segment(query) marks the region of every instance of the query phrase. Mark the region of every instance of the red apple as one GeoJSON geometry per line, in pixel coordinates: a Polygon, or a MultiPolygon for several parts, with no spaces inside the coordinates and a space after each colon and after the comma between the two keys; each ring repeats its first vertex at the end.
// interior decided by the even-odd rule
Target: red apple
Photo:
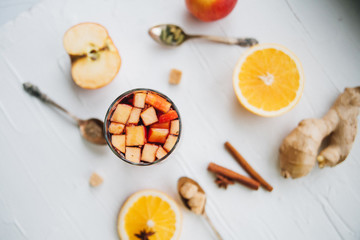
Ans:
{"type": "Polygon", "coordinates": [[[155,123],[151,125],[150,124],[150,128],[156,128],[169,129],[170,127],[170,122],[165,122],[163,123],[155,123]]]}
{"type": "Polygon", "coordinates": [[[171,103],[169,102],[164,98],[156,94],[152,93],[148,93],[146,97],[146,98],[145,102],[150,105],[151,105],[160,111],[164,112],[165,113],[169,111],[171,107],[171,103]]]}
{"type": "Polygon", "coordinates": [[[170,110],[170,111],[166,113],[161,115],[160,117],[159,115],[159,123],[170,122],[170,121],[178,118],[178,115],[176,111],[174,110],[170,110]]]}
{"type": "Polygon", "coordinates": [[[197,18],[201,20],[206,22],[218,20],[223,18],[229,14],[233,9],[235,6],[237,2],[237,0],[185,0],[186,2],[187,9],[197,18]]]}

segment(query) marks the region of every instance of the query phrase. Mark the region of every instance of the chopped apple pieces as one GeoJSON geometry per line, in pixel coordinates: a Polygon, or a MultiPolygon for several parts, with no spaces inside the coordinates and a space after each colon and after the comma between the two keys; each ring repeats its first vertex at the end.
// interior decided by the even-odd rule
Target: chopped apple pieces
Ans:
{"type": "Polygon", "coordinates": [[[174,119],[177,119],[178,117],[178,115],[176,111],[174,110],[170,110],[170,111],[166,113],[161,115],[159,118],[159,123],[161,123],[168,122],[174,119]]]}
{"type": "Polygon", "coordinates": [[[165,143],[166,140],[169,133],[169,131],[168,129],[154,128],[150,128],[148,134],[148,140],[149,142],[158,143],[165,143]]]}
{"type": "Polygon", "coordinates": [[[112,139],[111,139],[113,146],[123,153],[125,153],[125,135],[112,135],[112,139]]]}
{"type": "Polygon", "coordinates": [[[131,112],[130,115],[128,122],[128,124],[138,124],[140,117],[141,111],[143,111],[139,108],[134,107],[131,112]]]}
{"type": "Polygon", "coordinates": [[[141,159],[143,161],[147,162],[151,162],[155,161],[156,157],[156,153],[159,147],[159,146],[152,144],[145,144],[142,152],[141,159]]]}
{"type": "Polygon", "coordinates": [[[179,134],[179,126],[180,128],[179,124],[179,120],[173,120],[172,122],[171,120],[170,134],[177,135],[179,134]]]}
{"type": "Polygon", "coordinates": [[[145,110],[141,113],[141,117],[144,124],[146,126],[150,125],[158,121],[157,115],[155,109],[152,107],[149,108],[145,110]]]}
{"type": "Polygon", "coordinates": [[[174,147],[178,139],[180,132],[180,125],[178,113],[172,106],[172,104],[163,97],[157,93],[152,91],[136,90],[123,98],[111,109],[110,116],[107,124],[107,135],[111,141],[112,148],[123,158],[134,163],[146,165],[165,158],[174,147]]]}
{"type": "Polygon", "coordinates": [[[160,111],[164,112],[165,113],[169,111],[171,107],[171,103],[169,102],[164,98],[156,94],[152,93],[148,93],[146,97],[146,103],[153,106],[154,107],[160,111]]]}
{"type": "Polygon", "coordinates": [[[140,108],[144,108],[145,106],[146,93],[135,93],[134,96],[134,107],[140,108]]]}
{"type": "Polygon", "coordinates": [[[157,159],[161,159],[168,154],[167,153],[164,149],[162,149],[164,148],[160,146],[157,151],[156,153],[156,157],[157,159]]]}
{"type": "Polygon", "coordinates": [[[125,125],[120,123],[112,122],[111,122],[109,126],[109,132],[112,134],[121,134],[123,132],[125,125]]]}
{"type": "Polygon", "coordinates": [[[132,107],[126,104],[118,104],[115,111],[114,112],[112,116],[111,121],[117,122],[119,123],[126,124],[129,118],[130,114],[132,110],[132,107]]]}
{"type": "Polygon", "coordinates": [[[139,163],[140,162],[141,154],[141,149],[137,147],[126,147],[125,158],[130,161],[135,163],[139,163]]]}
{"type": "Polygon", "coordinates": [[[164,149],[169,152],[174,146],[178,138],[177,136],[169,135],[164,145],[163,146],[164,149]]]}
{"type": "Polygon", "coordinates": [[[127,126],[126,129],[126,146],[140,146],[145,144],[145,127],[143,126],[127,126]]]}

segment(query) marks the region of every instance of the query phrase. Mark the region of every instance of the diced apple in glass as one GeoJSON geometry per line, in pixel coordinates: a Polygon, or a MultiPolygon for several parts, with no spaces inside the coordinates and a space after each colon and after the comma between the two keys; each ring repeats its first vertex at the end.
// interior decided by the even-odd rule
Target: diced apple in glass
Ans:
{"type": "Polygon", "coordinates": [[[134,107],[131,112],[129,119],[127,123],[130,124],[138,124],[139,120],[140,120],[140,116],[142,109],[134,107]]]}
{"type": "Polygon", "coordinates": [[[152,107],[149,108],[145,110],[141,113],[141,118],[145,126],[151,125],[152,124],[158,121],[157,115],[155,109],[152,107]]]}
{"type": "Polygon", "coordinates": [[[148,93],[146,97],[146,101],[145,102],[150,105],[151,105],[157,109],[165,113],[169,111],[171,107],[171,103],[169,102],[164,98],[156,94],[152,93],[148,93]]]}
{"type": "Polygon", "coordinates": [[[140,108],[144,108],[145,106],[146,93],[135,93],[134,96],[134,107],[140,108]]]}
{"type": "Polygon", "coordinates": [[[174,110],[170,110],[170,111],[166,113],[161,115],[159,118],[159,123],[170,122],[170,121],[178,118],[178,115],[176,111],[174,110]]]}
{"type": "Polygon", "coordinates": [[[125,104],[118,104],[115,111],[114,112],[111,118],[111,121],[117,122],[119,123],[126,124],[130,115],[132,108],[132,106],[125,104]]]}
{"type": "Polygon", "coordinates": [[[168,152],[173,148],[178,138],[178,137],[173,135],[169,135],[167,139],[166,140],[165,144],[163,146],[164,149],[168,152]]]}
{"type": "Polygon", "coordinates": [[[173,120],[172,122],[171,120],[170,134],[174,135],[178,135],[179,133],[179,120],[173,120]]]}
{"type": "Polygon", "coordinates": [[[149,142],[158,143],[165,143],[166,140],[169,133],[169,131],[168,129],[154,128],[150,128],[148,134],[148,140],[149,142]]]}
{"type": "Polygon", "coordinates": [[[145,127],[143,126],[127,126],[126,129],[126,146],[140,146],[145,144],[145,127]]]}
{"type": "Polygon", "coordinates": [[[124,153],[125,153],[125,135],[112,135],[111,141],[113,146],[119,150],[120,151],[124,153]]]}
{"type": "Polygon", "coordinates": [[[135,163],[139,163],[140,162],[141,154],[141,149],[137,147],[126,147],[125,158],[130,161],[135,163]]]}
{"type": "Polygon", "coordinates": [[[167,152],[162,148],[164,147],[159,146],[158,150],[157,148],[156,157],[158,159],[160,159],[167,155],[167,152]]]}
{"type": "Polygon", "coordinates": [[[121,134],[123,132],[125,125],[120,123],[112,122],[111,122],[108,129],[110,130],[108,131],[112,134],[121,134]]]}
{"type": "Polygon", "coordinates": [[[154,144],[145,144],[143,149],[142,151],[141,160],[147,162],[154,162],[156,158],[156,153],[159,147],[160,146],[158,146],[154,144]]]}
{"type": "Polygon", "coordinates": [[[156,128],[169,129],[170,127],[170,122],[165,122],[163,123],[155,123],[151,125],[150,124],[150,128],[156,128]]]}

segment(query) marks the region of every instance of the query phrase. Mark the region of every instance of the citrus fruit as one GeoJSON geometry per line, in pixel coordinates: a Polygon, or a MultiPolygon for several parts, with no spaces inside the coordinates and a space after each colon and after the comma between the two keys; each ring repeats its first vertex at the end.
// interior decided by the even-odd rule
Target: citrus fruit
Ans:
{"type": "Polygon", "coordinates": [[[249,49],[242,55],[238,61],[233,74],[233,86],[237,97],[242,105],[250,111],[258,115],[266,117],[271,117],[280,115],[292,109],[297,103],[302,95],[304,84],[304,76],[301,64],[297,57],[289,49],[277,44],[259,44],[249,49]]]}
{"type": "Polygon", "coordinates": [[[118,233],[121,240],[140,240],[136,235],[150,233],[149,240],[171,240],[178,239],[180,235],[182,218],[180,210],[176,202],[166,194],[156,190],[142,190],[131,195],[123,205],[118,216],[118,233]]]}

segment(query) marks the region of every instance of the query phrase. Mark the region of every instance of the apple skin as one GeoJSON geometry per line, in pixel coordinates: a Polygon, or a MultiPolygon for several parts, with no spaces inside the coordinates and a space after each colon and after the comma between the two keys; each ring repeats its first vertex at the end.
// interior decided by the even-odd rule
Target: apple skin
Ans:
{"type": "Polygon", "coordinates": [[[203,21],[208,22],[218,20],[223,18],[229,14],[234,8],[237,2],[237,0],[185,0],[186,2],[187,9],[197,18],[203,21]]]}

